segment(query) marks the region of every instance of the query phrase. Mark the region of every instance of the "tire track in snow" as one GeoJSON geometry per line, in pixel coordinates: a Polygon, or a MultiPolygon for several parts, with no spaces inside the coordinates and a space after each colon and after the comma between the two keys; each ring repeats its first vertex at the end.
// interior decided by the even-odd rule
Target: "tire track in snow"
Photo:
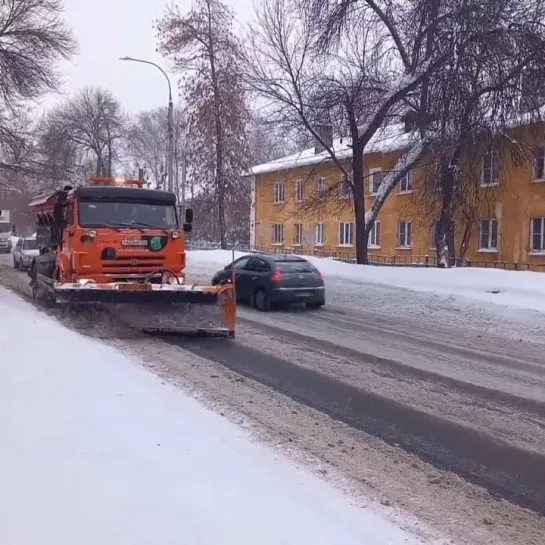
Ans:
{"type": "Polygon", "coordinates": [[[520,448],[497,440],[483,433],[345,383],[310,369],[301,367],[284,360],[236,342],[187,340],[164,336],[165,341],[183,348],[203,358],[219,363],[244,376],[255,380],[299,402],[303,403],[351,426],[380,438],[389,444],[398,446],[441,469],[453,471],[475,484],[482,486],[493,494],[545,515],[545,455],[520,448]]]}

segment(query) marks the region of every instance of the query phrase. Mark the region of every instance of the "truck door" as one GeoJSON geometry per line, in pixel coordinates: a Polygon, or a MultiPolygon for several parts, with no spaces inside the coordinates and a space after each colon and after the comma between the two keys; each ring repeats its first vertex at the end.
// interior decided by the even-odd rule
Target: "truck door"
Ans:
{"type": "Polygon", "coordinates": [[[62,243],[63,250],[67,255],[70,259],[72,253],[74,250],[74,237],[75,233],[74,218],[74,212],[73,203],[68,203],[65,209],[64,219],[65,221],[65,226],[63,230],[63,245],[62,243]]]}

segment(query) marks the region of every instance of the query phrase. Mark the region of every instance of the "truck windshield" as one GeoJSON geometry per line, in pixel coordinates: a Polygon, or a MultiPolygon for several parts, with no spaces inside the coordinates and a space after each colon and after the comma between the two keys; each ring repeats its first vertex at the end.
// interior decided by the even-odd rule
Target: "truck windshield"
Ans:
{"type": "Polygon", "coordinates": [[[11,231],[11,224],[9,223],[0,223],[0,233],[7,233],[11,231]]]}
{"type": "Polygon", "coordinates": [[[177,228],[175,209],[173,205],[166,205],[155,203],[142,203],[113,201],[81,201],[79,205],[79,225],[83,227],[95,227],[134,228],[138,229],[147,228],[167,229],[169,230],[177,228]]]}

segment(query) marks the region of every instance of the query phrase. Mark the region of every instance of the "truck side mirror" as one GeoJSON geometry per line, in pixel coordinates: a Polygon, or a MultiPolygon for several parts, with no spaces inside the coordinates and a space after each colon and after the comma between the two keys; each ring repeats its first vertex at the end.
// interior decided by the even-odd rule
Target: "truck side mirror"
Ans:
{"type": "Polygon", "coordinates": [[[183,225],[183,229],[184,233],[188,233],[192,232],[192,224],[190,223],[184,223],[183,225]]]}
{"type": "Polygon", "coordinates": [[[193,224],[193,210],[190,208],[189,208],[185,210],[185,223],[191,224],[192,222],[193,224]]]}

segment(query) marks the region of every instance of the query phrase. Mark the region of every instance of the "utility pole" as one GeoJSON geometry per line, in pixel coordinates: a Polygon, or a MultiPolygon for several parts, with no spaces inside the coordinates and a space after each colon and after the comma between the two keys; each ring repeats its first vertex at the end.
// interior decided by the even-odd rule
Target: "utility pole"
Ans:
{"type": "Polygon", "coordinates": [[[137,62],[150,65],[160,70],[167,80],[168,86],[168,101],[167,124],[168,141],[167,158],[167,187],[168,191],[173,192],[175,187],[174,178],[174,122],[173,103],[171,82],[166,72],[160,66],[153,62],[126,56],[119,59],[125,61],[137,62]]]}
{"type": "Polygon", "coordinates": [[[167,119],[168,143],[168,188],[170,192],[174,192],[175,185],[174,180],[174,126],[173,103],[171,91],[170,82],[169,83],[169,99],[167,119]]]}

